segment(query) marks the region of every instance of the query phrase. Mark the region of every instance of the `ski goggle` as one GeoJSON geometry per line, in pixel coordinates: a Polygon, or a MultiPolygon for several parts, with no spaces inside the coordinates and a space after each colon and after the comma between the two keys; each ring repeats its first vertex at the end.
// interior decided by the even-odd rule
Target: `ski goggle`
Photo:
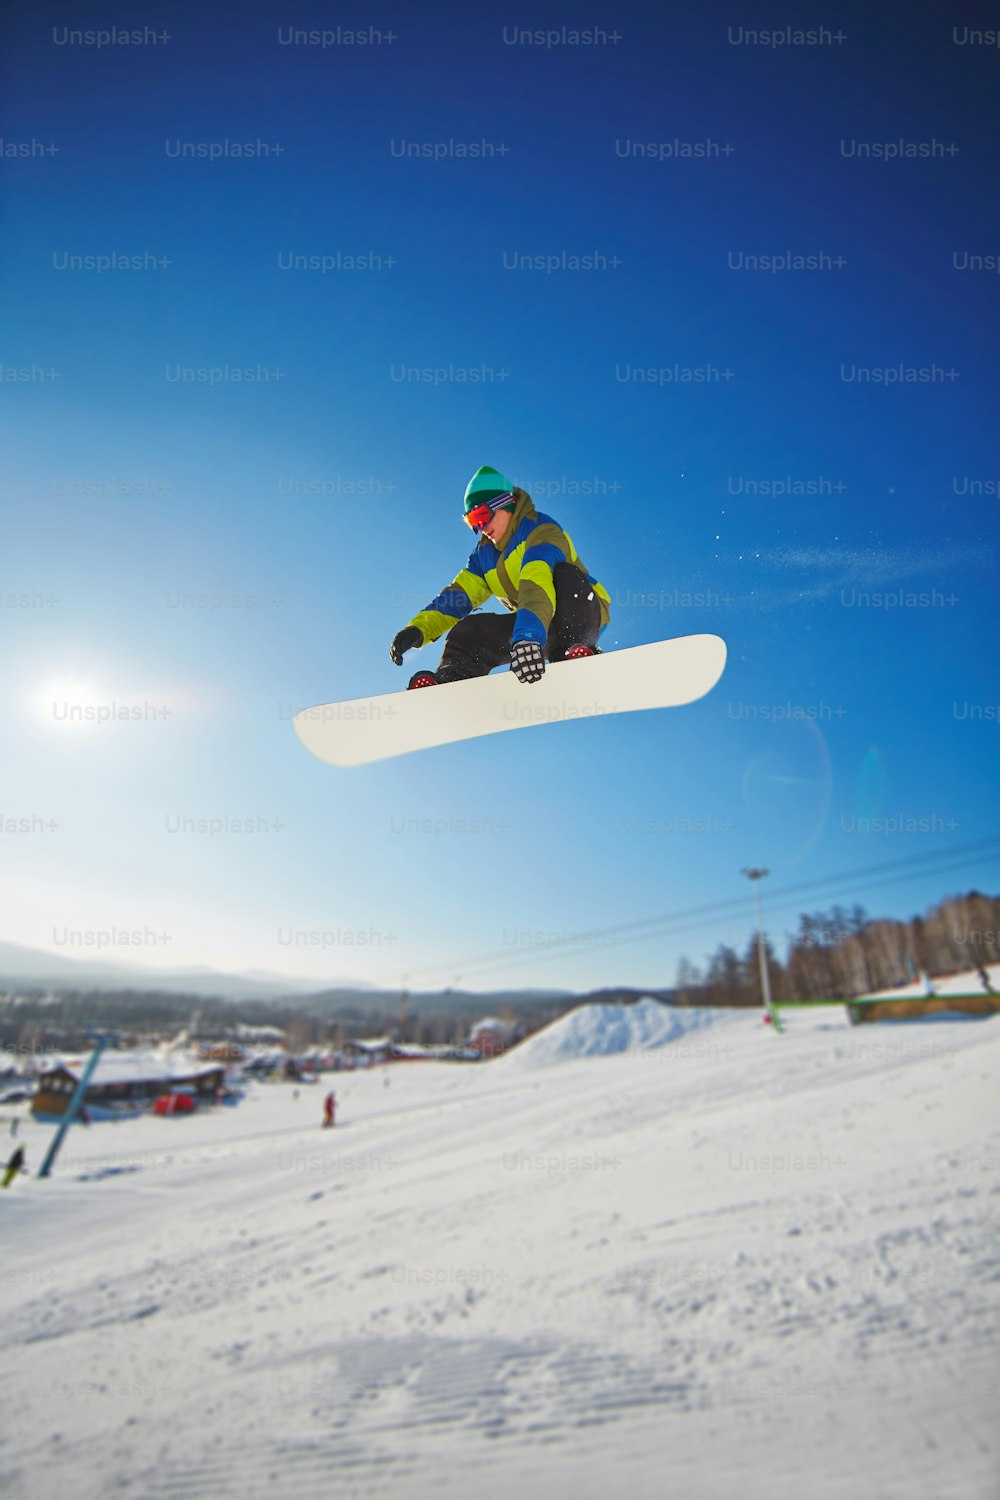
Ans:
{"type": "Polygon", "coordinates": [[[514,499],[513,492],[504,492],[488,502],[482,503],[473,507],[465,513],[465,519],[467,523],[474,532],[479,533],[489,524],[494,514],[505,505],[510,503],[514,499]]]}

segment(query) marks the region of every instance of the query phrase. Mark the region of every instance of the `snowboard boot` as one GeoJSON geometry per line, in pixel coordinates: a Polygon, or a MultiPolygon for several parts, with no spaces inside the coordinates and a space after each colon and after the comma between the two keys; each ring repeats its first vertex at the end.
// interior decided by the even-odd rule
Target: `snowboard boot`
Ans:
{"type": "Polygon", "coordinates": [[[565,653],[564,660],[572,660],[602,654],[600,650],[596,645],[577,644],[570,647],[565,653]]]}
{"type": "Polygon", "coordinates": [[[408,684],[408,689],[423,688],[432,685],[438,685],[438,678],[434,671],[426,669],[421,669],[412,675],[408,684]]]}

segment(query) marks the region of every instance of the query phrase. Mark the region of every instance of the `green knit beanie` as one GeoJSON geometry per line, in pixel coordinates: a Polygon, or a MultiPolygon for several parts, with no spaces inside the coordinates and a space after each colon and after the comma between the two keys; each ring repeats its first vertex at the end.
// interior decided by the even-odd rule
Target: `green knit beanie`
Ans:
{"type": "MultiPolygon", "coordinates": [[[[493,502],[502,495],[511,493],[514,487],[504,475],[491,466],[483,466],[478,469],[469,482],[464,499],[464,509],[466,514],[476,506],[493,502]]],[[[513,499],[508,503],[497,508],[512,510],[516,507],[513,499]]]]}

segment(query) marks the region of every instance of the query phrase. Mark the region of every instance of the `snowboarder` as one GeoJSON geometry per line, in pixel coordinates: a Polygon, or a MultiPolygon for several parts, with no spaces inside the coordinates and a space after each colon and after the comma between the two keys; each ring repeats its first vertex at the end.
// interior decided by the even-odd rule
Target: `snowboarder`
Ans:
{"type": "Polygon", "coordinates": [[[479,540],[464,569],[394,638],[389,652],[393,662],[401,667],[405,652],[448,636],[438,669],[414,672],[408,688],[418,688],[486,675],[506,660],[522,684],[540,681],[547,663],[598,654],[597,640],[610,619],[610,595],[584,567],[569,536],[550,516],[537,512],[530,495],[514,485],[496,469],[484,465],[471,478],[464,499],[465,519],[479,540]],[[499,598],[514,618],[492,613],[469,618],[491,595],[499,598]]]}
{"type": "Polygon", "coordinates": [[[1,1186],[6,1189],[18,1173],[25,1170],[25,1151],[23,1145],[19,1145],[11,1155],[7,1162],[2,1181],[1,1186]]]}
{"type": "Polygon", "coordinates": [[[324,1103],[324,1118],[323,1122],[324,1128],[331,1127],[335,1124],[336,1098],[334,1091],[330,1091],[326,1097],[324,1103]]]}

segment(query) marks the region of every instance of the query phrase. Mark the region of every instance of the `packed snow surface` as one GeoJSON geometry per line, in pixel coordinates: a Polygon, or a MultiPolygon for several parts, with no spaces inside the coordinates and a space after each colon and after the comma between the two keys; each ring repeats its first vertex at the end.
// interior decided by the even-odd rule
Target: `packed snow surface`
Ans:
{"type": "Polygon", "coordinates": [[[569,1012],[527,1040],[508,1054],[506,1065],[518,1068],[544,1066],[572,1059],[649,1051],[677,1041],[688,1033],[710,1025],[718,1026],[727,1018],[747,1014],[700,1008],[675,1008],[652,999],[645,999],[632,1005],[608,1004],[584,1004],[569,1012]]]}
{"type": "MultiPolygon", "coordinates": [[[[510,1057],[482,1064],[406,1063],[337,1077],[337,1127],[320,1128],[328,1076],[316,1087],[255,1083],[241,1105],[71,1129],[50,1180],[22,1176],[0,1195],[3,1272],[0,1282],[0,1491],[6,1500],[270,1500],[283,1493],[309,1500],[618,1500],[997,1500],[1000,1018],[795,1030],[778,1037],[753,1012],[724,1015],[668,1042],[535,1067],[510,1057]]],[[[606,1038],[607,1019],[582,1015],[551,1028],[557,1057],[569,1031],[606,1038]]],[[[19,1134],[35,1171],[54,1129],[25,1118],[19,1134]]]]}

